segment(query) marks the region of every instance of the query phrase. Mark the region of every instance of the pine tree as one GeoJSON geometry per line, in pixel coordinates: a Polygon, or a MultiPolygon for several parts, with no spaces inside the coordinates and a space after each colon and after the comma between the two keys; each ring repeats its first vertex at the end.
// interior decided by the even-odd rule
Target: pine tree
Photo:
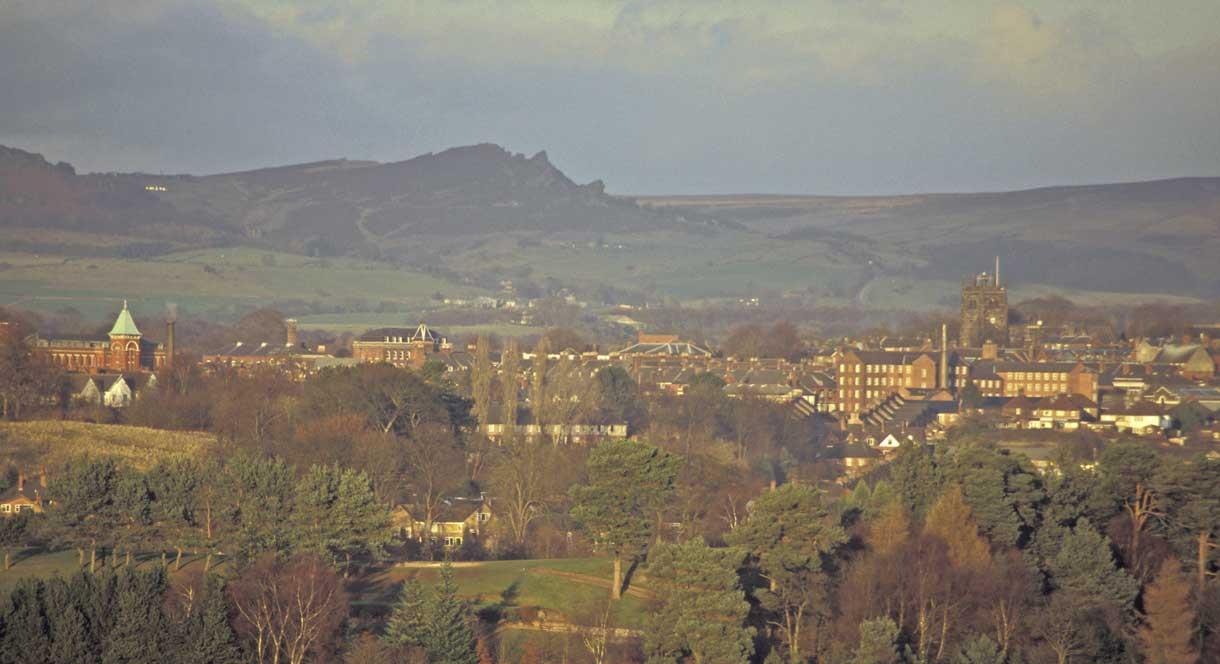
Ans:
{"type": "Polygon", "coordinates": [[[4,626],[0,633],[0,664],[22,664],[26,662],[41,662],[49,660],[49,628],[42,599],[45,583],[36,579],[23,579],[17,583],[0,609],[0,625],[4,626]]]}
{"type": "Polygon", "coordinates": [[[1154,581],[1146,587],[1144,592],[1145,626],[1139,630],[1139,640],[1147,662],[1151,664],[1192,664],[1198,660],[1199,654],[1192,642],[1195,614],[1190,601],[1191,586],[1181,573],[1181,565],[1177,559],[1170,557],[1163,562],[1154,581]]]}
{"type": "Polygon", "coordinates": [[[424,645],[430,661],[434,664],[478,664],[475,648],[475,637],[467,620],[467,607],[457,596],[451,566],[446,561],[441,568],[441,580],[427,605],[431,620],[424,645]]]}
{"type": "Polygon", "coordinates": [[[165,660],[164,646],[169,627],[160,609],[167,581],[160,567],[148,572],[135,572],[125,569],[118,574],[118,593],[113,625],[103,639],[100,660],[103,664],[131,664],[142,663],[155,664],[165,660]]]}
{"type": "Polygon", "coordinates": [[[699,540],[677,545],[660,545],[650,554],[649,573],[660,600],[660,607],[649,619],[645,635],[645,647],[650,656],[649,662],[675,662],[688,655],[698,664],[746,664],[754,655],[754,628],[745,625],[751,609],[737,572],[746,559],[745,551],[735,548],[712,549],[699,540]]]}
{"type": "Polygon", "coordinates": [[[977,635],[964,643],[954,660],[954,664],[1004,664],[1006,658],[999,645],[986,635],[977,635]]]}
{"type": "Polygon", "coordinates": [[[217,577],[209,577],[199,606],[188,619],[188,625],[180,647],[179,660],[184,664],[235,664],[242,661],[241,652],[237,645],[237,639],[228,620],[228,607],[224,594],[224,582],[217,577]]]}
{"type": "Polygon", "coordinates": [[[901,664],[910,660],[908,649],[904,649],[899,641],[900,631],[898,625],[887,616],[864,621],[859,625],[860,641],[849,664],[901,664]]]}
{"type": "Polygon", "coordinates": [[[405,581],[400,591],[386,628],[384,639],[395,646],[423,646],[426,642],[430,617],[427,612],[430,607],[424,589],[416,579],[410,578],[405,581]]]}

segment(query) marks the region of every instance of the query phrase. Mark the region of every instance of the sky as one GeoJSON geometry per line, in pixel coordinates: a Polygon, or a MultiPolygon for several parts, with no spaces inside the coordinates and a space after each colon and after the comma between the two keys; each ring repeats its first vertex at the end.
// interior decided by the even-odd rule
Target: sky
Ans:
{"type": "Polygon", "coordinates": [[[2,0],[0,4],[0,143],[72,163],[78,170],[213,173],[341,157],[393,162],[459,145],[490,142],[527,155],[545,149],[553,162],[579,183],[601,178],[613,194],[744,193],[867,194],[989,190],[1220,174],[1220,2],[1210,0],[1068,0],[993,2],[982,0],[658,0],[646,2],[544,0],[2,0]]]}

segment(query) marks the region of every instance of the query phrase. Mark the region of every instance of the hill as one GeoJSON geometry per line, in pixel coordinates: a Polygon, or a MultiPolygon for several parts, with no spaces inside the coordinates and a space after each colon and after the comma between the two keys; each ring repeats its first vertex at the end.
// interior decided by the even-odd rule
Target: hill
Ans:
{"type": "Polygon", "coordinates": [[[213,435],[203,433],[171,431],[119,425],[108,425],[69,421],[32,421],[28,422],[0,422],[0,463],[14,465],[20,468],[52,467],[79,455],[109,456],[125,460],[141,468],[153,466],[160,460],[177,457],[197,457],[216,441],[213,435]]]}
{"type": "Polygon", "coordinates": [[[215,175],[83,174],[28,152],[0,147],[0,304],[82,310],[117,297],[197,301],[216,311],[234,311],[253,298],[302,303],[297,312],[364,311],[401,301],[419,303],[419,293],[494,293],[509,280],[524,297],[568,287],[592,302],[667,300],[689,302],[749,296],[792,296],[803,302],[880,309],[953,306],[958,279],[989,267],[993,255],[1002,255],[1014,299],[1051,293],[1090,299],[1170,296],[1188,299],[1220,296],[1220,265],[1210,259],[1220,247],[1220,178],[1199,178],[992,193],[849,197],[756,195],[634,198],[608,195],[602,183],[576,184],[541,152],[529,157],[483,143],[390,163],[334,160],[215,175]],[[361,275],[324,270],[304,280],[291,278],[260,251],[328,261],[361,261],[361,275]],[[248,256],[232,284],[216,273],[235,255],[248,256]],[[261,272],[277,277],[252,288],[236,286],[261,272]],[[395,296],[394,274],[411,285],[411,298],[395,296]],[[58,267],[53,256],[81,259],[58,267]],[[208,269],[205,276],[190,279],[191,269],[208,269]],[[370,279],[381,271],[391,280],[370,279]]]}

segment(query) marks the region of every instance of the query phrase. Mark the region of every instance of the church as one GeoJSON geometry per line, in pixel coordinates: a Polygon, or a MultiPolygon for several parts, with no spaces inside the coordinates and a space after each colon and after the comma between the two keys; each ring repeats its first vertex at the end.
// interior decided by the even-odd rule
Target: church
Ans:
{"type": "MultiPolygon", "coordinates": [[[[132,318],[125,300],[122,309],[106,337],[58,336],[54,338],[43,338],[36,334],[28,338],[28,342],[35,357],[65,371],[79,373],[132,373],[157,371],[166,366],[168,353],[165,345],[145,339],[132,318]]],[[[168,326],[168,345],[173,346],[173,324],[168,326]]]]}

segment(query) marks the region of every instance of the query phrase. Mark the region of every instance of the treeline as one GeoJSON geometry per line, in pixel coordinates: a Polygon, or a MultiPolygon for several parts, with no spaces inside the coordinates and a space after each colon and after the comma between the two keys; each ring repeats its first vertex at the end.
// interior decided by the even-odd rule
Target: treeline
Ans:
{"type": "MultiPolygon", "coordinates": [[[[214,555],[222,554],[241,565],[264,554],[314,553],[346,570],[354,560],[379,556],[391,537],[389,507],[377,498],[371,481],[364,473],[335,466],[314,466],[300,473],[281,460],[240,455],[221,461],[181,459],[158,464],[145,473],[107,458],[81,458],[68,463],[51,476],[44,496],[49,502],[43,514],[24,513],[0,525],[6,547],[40,544],[52,549],[75,548],[80,566],[97,572],[99,550],[116,554],[107,566],[129,566],[134,555],[159,551],[163,565],[170,554],[177,570],[186,551],[205,554],[204,573],[210,569],[214,555]]],[[[5,568],[9,563],[9,550],[5,550],[5,568]]]]}
{"type": "Polygon", "coordinates": [[[1024,459],[983,447],[964,447],[947,452],[928,447],[905,447],[895,460],[841,499],[832,500],[806,484],[787,484],[756,498],[743,522],[726,534],[722,547],[691,538],[682,544],[650,546],[646,573],[659,598],[644,637],[649,661],[786,662],[948,662],[999,664],[1021,662],[1210,662],[1220,657],[1220,590],[1216,582],[1216,539],[1220,531],[1220,462],[1210,459],[1164,460],[1139,443],[1121,443],[1106,450],[1093,470],[1071,469],[1057,477],[1041,477],[1024,459]]]}

